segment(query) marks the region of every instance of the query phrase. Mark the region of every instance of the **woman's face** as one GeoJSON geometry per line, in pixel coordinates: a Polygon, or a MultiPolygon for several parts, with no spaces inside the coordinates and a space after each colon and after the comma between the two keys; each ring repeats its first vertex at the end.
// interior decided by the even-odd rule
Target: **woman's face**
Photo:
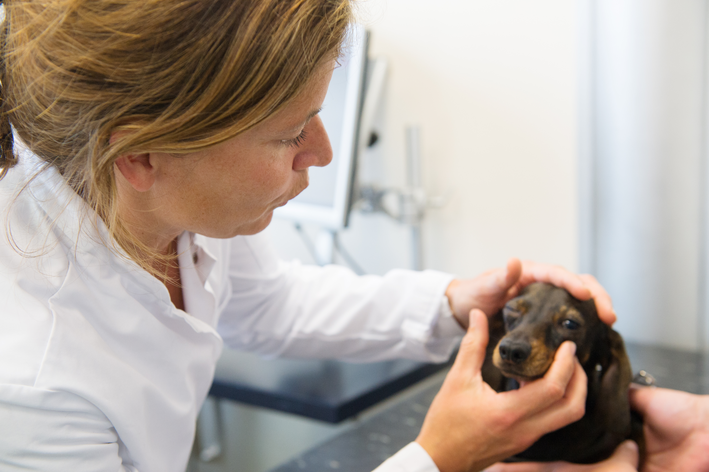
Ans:
{"type": "Polygon", "coordinates": [[[278,112],[250,130],[214,147],[190,154],[176,157],[168,154],[152,153],[150,159],[160,171],[150,191],[154,198],[156,223],[166,231],[164,235],[180,233],[185,230],[217,238],[224,238],[260,232],[270,223],[274,209],[285,204],[308,186],[308,167],[313,166],[324,166],[331,162],[332,151],[328,137],[318,113],[324,100],[335,64],[333,60],[320,67],[299,96],[278,112]]]}

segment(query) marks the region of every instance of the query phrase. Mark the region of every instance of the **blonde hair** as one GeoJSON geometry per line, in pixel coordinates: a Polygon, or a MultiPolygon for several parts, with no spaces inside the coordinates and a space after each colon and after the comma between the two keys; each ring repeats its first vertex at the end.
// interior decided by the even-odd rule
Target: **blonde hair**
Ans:
{"type": "Polygon", "coordinates": [[[116,207],[116,186],[113,173],[115,158],[129,153],[160,152],[179,154],[200,150],[227,140],[261,122],[297,96],[322,60],[336,58],[352,14],[349,0],[5,0],[5,20],[0,31],[0,65],[1,101],[0,139],[2,176],[17,162],[10,125],[34,153],[59,171],[67,182],[103,219],[113,240],[148,271],[150,258],[160,257],[138,241],[122,221],[116,207]],[[108,140],[115,131],[130,131],[112,143],[108,140]]]}

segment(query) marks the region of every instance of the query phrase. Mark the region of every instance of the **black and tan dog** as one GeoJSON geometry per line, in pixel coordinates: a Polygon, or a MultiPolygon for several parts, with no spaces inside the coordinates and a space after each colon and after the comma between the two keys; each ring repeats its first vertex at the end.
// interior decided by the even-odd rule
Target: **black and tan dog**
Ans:
{"type": "Polygon", "coordinates": [[[585,414],[581,420],[542,437],[529,448],[508,460],[555,461],[560,460],[578,463],[594,463],[609,457],[617,446],[625,439],[632,438],[642,446],[642,424],[639,416],[631,413],[628,397],[628,388],[632,378],[631,368],[621,336],[598,318],[593,300],[579,301],[564,290],[547,284],[537,283],[527,287],[490,320],[490,338],[483,374],[484,380],[499,392],[519,388],[519,381],[530,381],[543,376],[553,361],[557,349],[566,339],[575,342],[577,347],[576,354],[588,378],[588,389],[585,414]]]}

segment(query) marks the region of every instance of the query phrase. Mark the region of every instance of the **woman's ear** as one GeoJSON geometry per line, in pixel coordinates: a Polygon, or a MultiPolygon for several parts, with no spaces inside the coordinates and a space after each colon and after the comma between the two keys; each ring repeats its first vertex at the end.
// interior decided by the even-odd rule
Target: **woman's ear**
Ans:
{"type": "Polygon", "coordinates": [[[115,162],[116,167],[127,183],[131,185],[136,192],[146,192],[152,187],[156,179],[156,170],[151,163],[149,153],[143,153],[141,154],[132,154],[120,156],[115,162]]]}
{"type": "MultiPolygon", "coordinates": [[[[150,156],[147,152],[142,154],[131,154],[123,155],[116,159],[115,164],[116,168],[130,186],[138,192],[144,192],[149,190],[155,182],[155,170],[150,161],[150,156]]],[[[112,145],[116,141],[129,134],[131,131],[113,131],[110,136],[110,142],[112,145]]]]}

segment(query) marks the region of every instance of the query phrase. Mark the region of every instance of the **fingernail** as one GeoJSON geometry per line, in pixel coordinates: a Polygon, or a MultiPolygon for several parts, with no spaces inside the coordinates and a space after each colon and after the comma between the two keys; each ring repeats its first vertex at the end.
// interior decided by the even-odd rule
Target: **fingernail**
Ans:
{"type": "Polygon", "coordinates": [[[632,440],[627,440],[622,443],[622,447],[626,449],[631,450],[635,452],[637,452],[639,448],[638,447],[637,443],[636,443],[632,440]]]}
{"type": "Polygon", "coordinates": [[[577,347],[575,343],[570,341],[567,341],[570,345],[569,349],[571,350],[571,354],[574,355],[576,354],[577,347]]]}

